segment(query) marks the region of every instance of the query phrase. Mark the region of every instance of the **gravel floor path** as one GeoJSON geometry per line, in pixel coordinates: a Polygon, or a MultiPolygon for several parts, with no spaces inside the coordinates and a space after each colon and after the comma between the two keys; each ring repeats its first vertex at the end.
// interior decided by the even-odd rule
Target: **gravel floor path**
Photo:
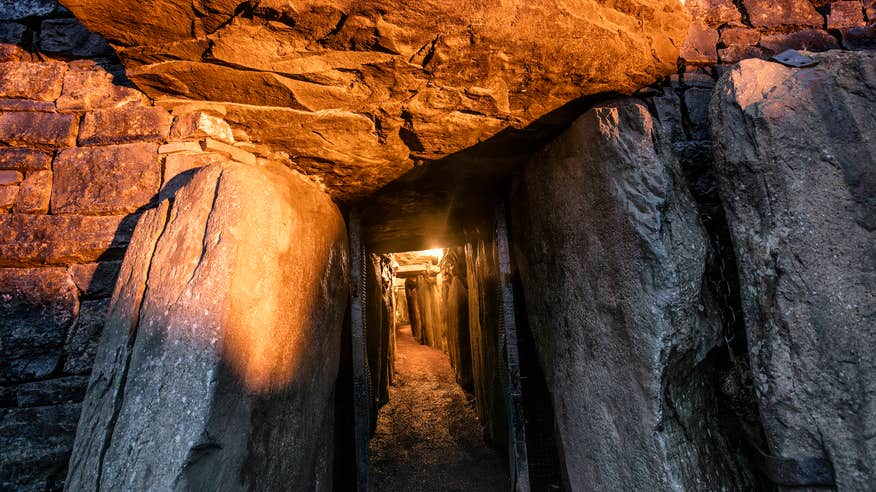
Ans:
{"type": "Polygon", "coordinates": [[[394,384],[390,389],[390,402],[381,409],[375,434],[370,442],[369,490],[377,492],[390,491],[418,492],[423,491],[460,491],[471,492],[508,490],[508,479],[499,454],[485,445],[472,403],[455,381],[447,355],[438,350],[421,345],[412,338],[409,326],[403,326],[397,331],[396,374],[394,384]]]}

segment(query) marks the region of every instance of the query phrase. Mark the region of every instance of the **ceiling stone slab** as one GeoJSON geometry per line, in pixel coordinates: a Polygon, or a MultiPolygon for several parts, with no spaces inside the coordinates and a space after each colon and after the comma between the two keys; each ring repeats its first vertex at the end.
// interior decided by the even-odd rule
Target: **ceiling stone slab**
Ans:
{"type": "Polygon", "coordinates": [[[366,196],[411,169],[415,162],[441,159],[484,141],[507,128],[525,128],[543,116],[581,97],[604,93],[629,94],[671,72],[691,20],[679,0],[488,0],[484,2],[375,0],[249,1],[213,0],[61,0],[91,30],[109,39],[125,63],[130,79],[155,100],[184,98],[253,107],[254,120],[240,119],[255,142],[279,152],[308,157],[295,167],[321,179],[335,197],[345,202],[366,196]],[[327,116],[342,123],[344,138],[333,139],[309,125],[327,116]],[[302,135],[278,136],[298,127],[302,135]]]}

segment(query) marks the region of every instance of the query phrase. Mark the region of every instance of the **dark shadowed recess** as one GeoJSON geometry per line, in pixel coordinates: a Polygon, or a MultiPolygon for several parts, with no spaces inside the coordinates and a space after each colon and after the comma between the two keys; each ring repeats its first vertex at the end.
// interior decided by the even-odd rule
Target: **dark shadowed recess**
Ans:
{"type": "Polygon", "coordinates": [[[412,169],[368,198],[349,205],[362,211],[364,238],[370,251],[376,253],[411,251],[463,245],[467,236],[483,237],[483,233],[493,228],[492,215],[497,198],[505,194],[511,177],[535,152],[562,132],[581,114],[599,102],[617,97],[616,93],[582,97],[556,109],[521,129],[508,128],[473,146],[435,161],[421,161],[412,169]]]}

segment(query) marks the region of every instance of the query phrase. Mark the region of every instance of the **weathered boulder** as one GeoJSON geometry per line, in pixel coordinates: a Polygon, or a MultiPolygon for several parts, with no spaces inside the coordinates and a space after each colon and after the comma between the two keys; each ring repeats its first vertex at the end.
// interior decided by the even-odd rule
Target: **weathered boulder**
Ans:
{"type": "Polygon", "coordinates": [[[331,489],[333,391],[337,373],[341,327],[347,295],[347,251],[345,227],[337,208],[318,188],[278,163],[260,166],[226,163],[204,167],[170,199],[144,213],[123,263],[102,336],[80,422],[66,486],[71,490],[164,489],[218,490],[303,488],[321,490],[331,489]]]}
{"type": "Polygon", "coordinates": [[[664,141],[644,104],[620,102],[600,105],[584,113],[571,128],[533,157],[517,185],[511,224],[529,323],[555,411],[561,461],[569,490],[709,490],[746,488],[744,471],[740,471],[716,423],[714,390],[705,356],[720,343],[720,322],[708,313],[710,300],[703,288],[707,249],[705,236],[676,162],[656,142],[664,141]]]}
{"type": "Polygon", "coordinates": [[[716,151],[716,169],[739,265],[741,295],[760,410],[771,452],[784,457],[812,456],[831,460],[839,490],[867,490],[876,480],[876,366],[873,355],[876,350],[876,179],[876,53],[834,51],[826,53],[809,53],[820,65],[800,70],[758,60],[745,60],[726,74],[717,85],[710,110],[711,125],[716,151]]]}
{"type": "Polygon", "coordinates": [[[416,2],[381,0],[289,1],[189,0],[61,0],[84,25],[112,42],[126,66],[129,77],[150,96],[171,105],[173,97],[234,104],[241,120],[263,135],[250,135],[259,143],[282,138],[293,139],[294,145],[274,148],[290,153],[300,170],[323,177],[333,195],[347,199],[373,192],[411,168],[414,160],[443,158],[510,127],[521,128],[578,97],[603,92],[630,93],[673,71],[690,18],[678,0],[633,0],[614,4],[591,0],[564,1],[416,2]],[[303,124],[304,132],[289,131],[303,124]]]}

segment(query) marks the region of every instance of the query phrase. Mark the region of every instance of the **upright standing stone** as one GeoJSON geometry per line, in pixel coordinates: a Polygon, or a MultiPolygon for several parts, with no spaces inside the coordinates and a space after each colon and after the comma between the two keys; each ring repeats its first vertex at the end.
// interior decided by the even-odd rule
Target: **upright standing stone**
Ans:
{"type": "Polygon", "coordinates": [[[784,457],[807,456],[831,459],[839,490],[868,490],[876,483],[876,343],[876,169],[876,57],[872,52],[809,53],[820,65],[800,70],[758,60],[745,60],[720,79],[710,106],[711,125],[716,151],[716,169],[739,265],[741,295],[760,410],[771,453],[784,457]]]}
{"type": "Polygon", "coordinates": [[[338,367],[341,328],[347,296],[347,240],[343,219],[328,196],[280,164],[256,166],[229,163],[206,166],[177,192],[172,203],[167,199],[143,215],[125,259],[107,317],[79,426],[66,487],[71,490],[234,490],[331,489],[333,393],[338,367]]]}
{"type": "Polygon", "coordinates": [[[622,102],[593,107],[528,163],[516,193],[512,230],[530,326],[556,413],[557,435],[569,490],[716,490],[724,487],[745,488],[744,479],[710,414],[713,384],[709,384],[707,352],[720,343],[719,322],[706,314],[707,297],[702,289],[707,247],[693,204],[675,162],[656,147],[657,135],[650,114],[643,104],[622,102]]]}

